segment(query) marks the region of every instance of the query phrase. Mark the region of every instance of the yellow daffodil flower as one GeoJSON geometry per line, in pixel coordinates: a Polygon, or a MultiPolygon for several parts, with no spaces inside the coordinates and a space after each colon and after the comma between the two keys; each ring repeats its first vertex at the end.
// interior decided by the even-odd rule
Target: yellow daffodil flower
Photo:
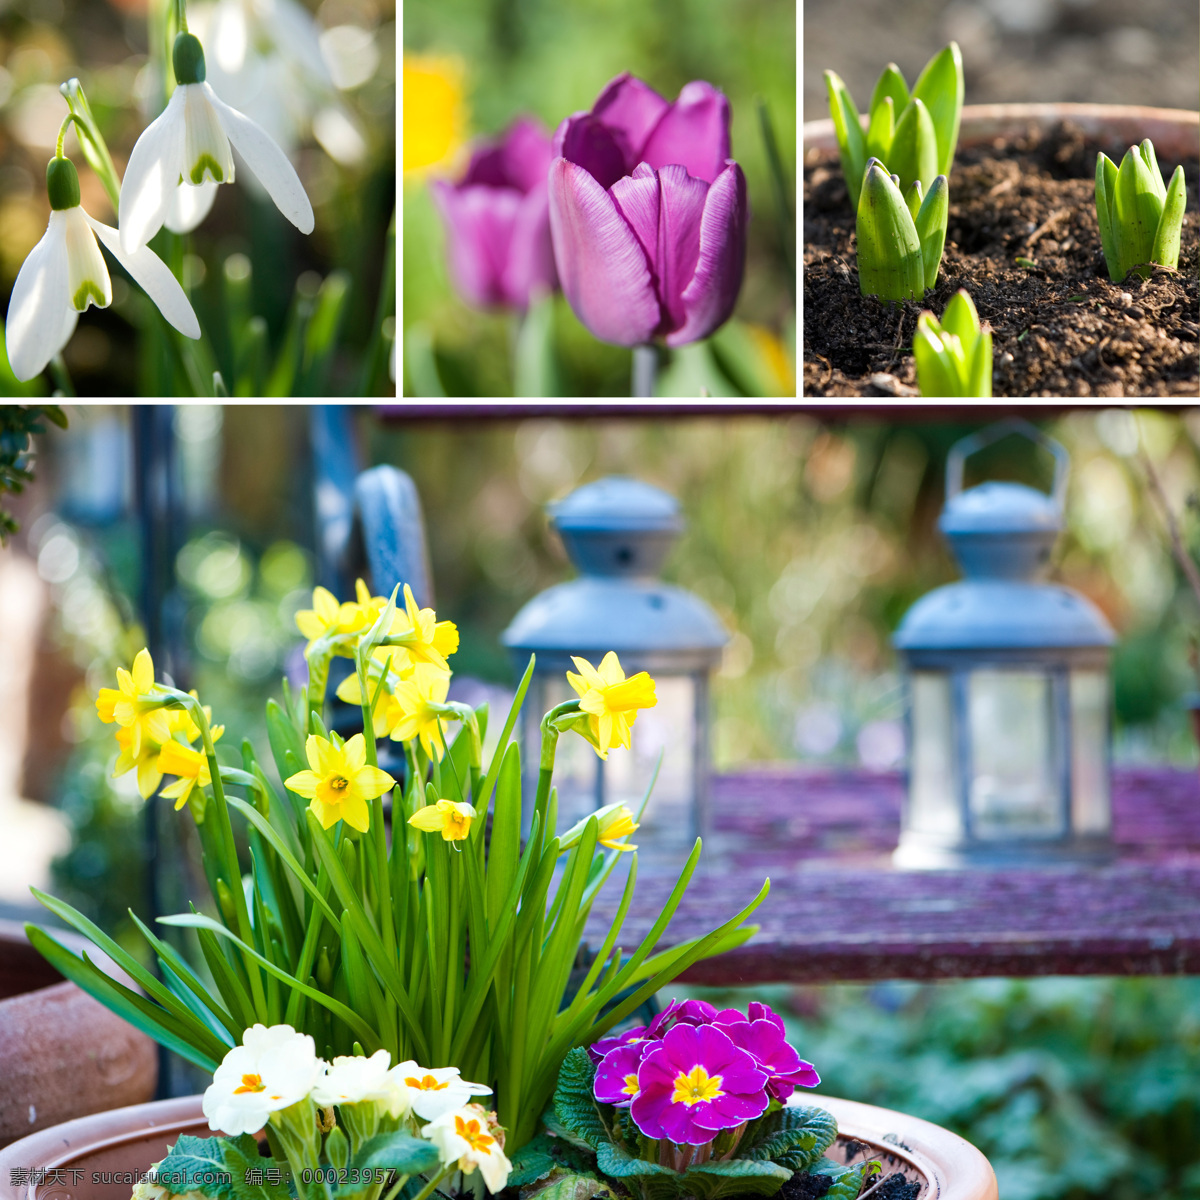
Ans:
{"type": "Polygon", "coordinates": [[[397,682],[394,691],[394,701],[399,714],[390,732],[391,740],[406,741],[418,738],[427,755],[440,761],[445,751],[445,743],[440,721],[446,715],[456,715],[444,705],[449,687],[449,674],[428,663],[416,663],[409,678],[397,682]]]}
{"type": "MultiPolygon", "coordinates": [[[[405,583],[403,591],[405,606],[403,612],[398,608],[388,637],[403,639],[398,645],[399,650],[407,654],[413,663],[428,663],[448,673],[447,657],[456,652],[459,644],[459,635],[455,623],[448,621],[438,622],[433,608],[419,608],[410,587],[405,583]]],[[[404,659],[397,657],[396,667],[403,666],[404,659]]],[[[392,645],[383,649],[392,650],[392,645]]]]}
{"type": "Polygon", "coordinates": [[[619,802],[602,807],[579,821],[560,837],[560,852],[568,850],[578,843],[589,819],[594,816],[599,823],[598,844],[607,848],[622,851],[634,851],[637,847],[622,840],[636,831],[640,826],[627,806],[619,802]]]}
{"type": "Polygon", "coordinates": [[[425,832],[440,832],[444,841],[460,841],[468,836],[476,811],[470,803],[441,799],[434,804],[423,807],[410,818],[408,823],[425,832]]]}
{"type": "Polygon", "coordinates": [[[106,723],[113,723],[130,730],[127,748],[135,761],[141,756],[143,736],[153,743],[163,744],[170,738],[170,721],[161,701],[149,694],[155,689],[154,669],[152,659],[147,649],[143,648],[136,656],[131,671],[117,668],[118,689],[100,688],[95,705],[100,719],[106,723]]]}
{"type": "MultiPolygon", "coordinates": [[[[171,736],[164,744],[142,737],[138,753],[134,753],[132,747],[132,728],[118,727],[115,737],[121,750],[111,776],[115,779],[136,768],[138,789],[143,799],[149,799],[158,788],[164,774],[180,774],[180,772],[163,768],[161,761],[162,752],[168,746],[180,746],[184,749],[191,749],[180,742],[178,736],[171,736]]],[[[185,710],[167,710],[172,735],[179,735],[191,742],[201,733],[185,710]]],[[[210,727],[210,735],[214,743],[223,735],[224,726],[210,727]]],[[[204,710],[206,718],[211,720],[211,710],[206,706],[204,710]]],[[[175,808],[182,807],[182,801],[175,808]]],[[[206,777],[204,783],[210,782],[206,777]]]]}
{"type": "Polygon", "coordinates": [[[162,796],[175,800],[176,812],[186,804],[194,789],[211,785],[211,776],[207,757],[204,752],[172,740],[164,744],[159,754],[158,767],[162,774],[178,776],[177,780],[162,790],[162,796]]]}
{"type": "Polygon", "coordinates": [[[336,736],[330,740],[311,734],[306,741],[306,754],[311,769],[294,774],[285,781],[285,786],[300,796],[310,799],[310,808],[326,830],[341,819],[360,832],[366,832],[369,826],[369,802],[396,785],[390,774],[366,763],[366,746],[363,734],[356,734],[343,744],[336,736]]]}
{"type": "Polygon", "coordinates": [[[357,634],[368,629],[378,615],[378,610],[372,612],[371,607],[361,603],[363,593],[371,599],[360,579],[357,586],[361,589],[359,600],[339,603],[334,595],[323,587],[318,586],[313,593],[313,609],[297,611],[295,619],[300,632],[308,639],[309,644],[305,651],[322,638],[357,634]]]}
{"type": "MultiPolygon", "coordinates": [[[[403,713],[396,701],[392,690],[396,683],[412,674],[415,665],[409,660],[399,671],[391,669],[394,660],[402,657],[407,658],[398,648],[383,647],[388,653],[372,659],[368,666],[368,689],[372,695],[378,692],[373,708],[372,723],[376,739],[390,735],[403,713]],[[383,689],[379,691],[380,682],[386,671],[387,681],[383,689]]],[[[364,703],[358,676],[356,671],[344,679],[337,689],[336,694],[343,702],[359,706],[364,703]]]]}
{"type": "Polygon", "coordinates": [[[657,702],[654,681],[644,670],[627,679],[615,652],[610,651],[605,655],[598,668],[593,668],[587,660],[572,655],[572,660],[580,674],[567,672],[567,680],[580,698],[580,709],[590,717],[588,740],[603,760],[612,746],[630,748],[630,731],[639,710],[654,707],[657,702]]]}

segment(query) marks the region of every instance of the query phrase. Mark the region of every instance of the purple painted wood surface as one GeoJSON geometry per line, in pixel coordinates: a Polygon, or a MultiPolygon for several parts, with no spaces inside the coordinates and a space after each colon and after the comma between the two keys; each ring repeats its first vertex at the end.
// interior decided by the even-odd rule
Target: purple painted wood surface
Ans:
{"type": "MultiPolygon", "coordinates": [[[[766,875],[772,878],[772,893],[754,916],[762,931],[745,946],[695,967],[683,978],[696,983],[826,982],[897,977],[926,979],[991,975],[1200,973],[1200,775],[1171,768],[1130,768],[1114,771],[1114,825],[1118,856],[1108,865],[925,872],[895,871],[889,860],[899,836],[903,778],[895,773],[766,768],[714,778],[715,835],[667,936],[673,942],[708,932],[749,902],[766,875]]],[[[634,947],[661,910],[675,877],[648,859],[640,865],[635,902],[620,938],[626,948],[634,947]]],[[[598,944],[612,918],[607,892],[593,911],[587,940],[598,944]]]]}

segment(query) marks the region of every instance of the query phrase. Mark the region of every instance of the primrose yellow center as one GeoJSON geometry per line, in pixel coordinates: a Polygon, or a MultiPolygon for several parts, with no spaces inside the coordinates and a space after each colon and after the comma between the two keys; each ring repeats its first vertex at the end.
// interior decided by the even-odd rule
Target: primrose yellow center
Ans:
{"type": "Polygon", "coordinates": [[[449,1085],[447,1081],[440,1082],[431,1074],[427,1074],[420,1078],[410,1076],[405,1079],[406,1085],[423,1091],[433,1091],[446,1089],[449,1085]]]}
{"type": "Polygon", "coordinates": [[[723,1076],[719,1075],[709,1076],[704,1067],[698,1064],[691,1072],[678,1074],[674,1082],[674,1091],[671,1098],[673,1103],[682,1103],[689,1107],[698,1103],[717,1099],[725,1094],[722,1090],[723,1076]]]}
{"type": "Polygon", "coordinates": [[[636,1074],[629,1074],[624,1077],[625,1085],[622,1089],[622,1093],[631,1096],[637,1096],[639,1092],[638,1078],[636,1074]]]}
{"type": "Polygon", "coordinates": [[[244,1074],[242,1077],[242,1085],[234,1089],[234,1094],[257,1093],[261,1092],[265,1090],[265,1085],[262,1081],[261,1076],[256,1074],[244,1074]]]}
{"type": "Polygon", "coordinates": [[[483,1150],[490,1153],[487,1149],[496,1140],[484,1133],[478,1121],[473,1119],[466,1122],[460,1117],[455,1117],[456,1133],[465,1140],[473,1150],[483,1150]]]}

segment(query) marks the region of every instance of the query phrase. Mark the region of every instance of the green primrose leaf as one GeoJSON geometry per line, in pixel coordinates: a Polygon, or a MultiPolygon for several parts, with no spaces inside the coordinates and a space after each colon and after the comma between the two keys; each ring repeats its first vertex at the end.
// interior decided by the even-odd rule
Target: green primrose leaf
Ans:
{"type": "Polygon", "coordinates": [[[857,211],[858,264],[861,290],[864,295],[875,295],[884,300],[901,300],[923,295],[924,270],[917,230],[899,189],[876,159],[872,161],[866,171],[857,211]]]}
{"type": "Polygon", "coordinates": [[[766,1159],[794,1171],[803,1171],[816,1161],[833,1142],[837,1134],[837,1122],[829,1112],[818,1107],[797,1105],[785,1107],[764,1117],[757,1139],[752,1146],[739,1151],[740,1157],[759,1160],[766,1159]]]}
{"type": "Polygon", "coordinates": [[[540,1188],[532,1189],[527,1193],[529,1200],[590,1200],[594,1197],[606,1197],[616,1200],[617,1194],[613,1189],[593,1175],[586,1173],[559,1172],[550,1177],[546,1184],[540,1188]]]}
{"type": "Polygon", "coordinates": [[[957,43],[952,41],[927,64],[920,74],[912,90],[912,97],[921,99],[928,109],[937,138],[937,158],[936,173],[949,175],[957,143],[964,93],[964,81],[961,52],[957,43]]]}
{"type": "Polygon", "coordinates": [[[554,1111],[557,1121],[573,1138],[595,1150],[610,1141],[608,1131],[600,1117],[593,1091],[595,1067],[585,1049],[575,1048],[566,1057],[560,1070],[554,1096],[554,1111]]]}
{"type": "Polygon", "coordinates": [[[937,137],[929,110],[923,100],[914,96],[898,118],[891,146],[886,161],[889,171],[899,177],[901,192],[907,191],[915,179],[920,179],[925,187],[930,185],[938,171],[938,150],[937,137]]]}
{"type": "Polygon", "coordinates": [[[1186,201],[1186,187],[1183,167],[1178,166],[1165,193],[1165,200],[1153,244],[1151,262],[1175,269],[1178,264],[1182,223],[1186,201]]]}
{"type": "Polygon", "coordinates": [[[859,113],[844,83],[834,71],[826,70],[825,77],[831,114],[834,124],[844,176],[852,203],[857,204],[867,157],[859,113]]]}
{"type": "Polygon", "coordinates": [[[869,127],[864,151],[868,157],[876,157],[886,160],[893,140],[895,117],[895,106],[891,96],[884,96],[878,105],[872,107],[869,127]]]}
{"type": "Polygon", "coordinates": [[[894,112],[902,112],[910,100],[910,94],[905,80],[897,65],[893,61],[885,67],[875,87],[870,104],[870,112],[873,121],[877,107],[881,105],[886,97],[893,101],[894,112]]]}
{"type": "Polygon", "coordinates": [[[1098,152],[1095,179],[1095,202],[1102,247],[1110,278],[1114,281],[1120,281],[1120,266],[1113,212],[1118,172],[1116,165],[1102,152],[1098,152]]]}
{"type": "Polygon", "coordinates": [[[1163,205],[1157,194],[1145,162],[1135,146],[1126,152],[1118,172],[1114,213],[1121,279],[1136,267],[1143,278],[1148,278],[1150,271],[1149,264],[1163,205]]]}
{"type": "Polygon", "coordinates": [[[927,290],[936,285],[948,224],[948,180],[944,174],[939,174],[934,180],[916,215],[915,226],[921,248],[921,253],[924,285],[927,290]]]}
{"type": "Polygon", "coordinates": [[[774,1195],[791,1176],[793,1172],[772,1162],[743,1159],[712,1161],[689,1169],[683,1179],[684,1194],[697,1197],[701,1200],[719,1200],[723,1197],[735,1195],[774,1195]]]}

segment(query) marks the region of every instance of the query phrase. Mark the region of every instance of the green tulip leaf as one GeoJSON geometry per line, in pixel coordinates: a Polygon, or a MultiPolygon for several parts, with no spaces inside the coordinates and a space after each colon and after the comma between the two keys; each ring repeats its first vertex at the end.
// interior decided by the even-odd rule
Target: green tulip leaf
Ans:
{"type": "Polygon", "coordinates": [[[902,300],[923,295],[924,272],[920,245],[915,225],[899,189],[875,159],[867,169],[858,206],[857,221],[858,264],[861,290],[864,295],[875,295],[885,300],[902,300]]]}
{"type": "Polygon", "coordinates": [[[1183,168],[1178,166],[1165,193],[1165,201],[1153,243],[1151,262],[1175,269],[1178,265],[1182,223],[1186,201],[1186,186],[1183,168]]]}
{"type": "Polygon", "coordinates": [[[869,110],[873,120],[876,109],[883,103],[885,98],[891,98],[895,112],[902,112],[911,98],[905,79],[895,63],[889,63],[881,74],[872,95],[869,110]]]}
{"type": "Polygon", "coordinates": [[[924,187],[928,187],[938,172],[938,152],[937,137],[929,110],[921,99],[914,96],[899,117],[886,162],[890,172],[900,177],[900,190],[905,193],[916,179],[920,179],[924,187]]]}
{"type": "Polygon", "coordinates": [[[1123,279],[1134,267],[1143,278],[1149,277],[1151,257],[1163,205],[1159,198],[1144,159],[1135,146],[1131,147],[1124,156],[1117,178],[1114,212],[1120,273],[1123,279]]]}
{"type": "Polygon", "coordinates": [[[895,105],[891,96],[885,96],[878,105],[872,107],[869,127],[865,145],[865,152],[868,157],[875,157],[886,160],[894,137],[895,119],[895,105]]]}
{"type": "Polygon", "coordinates": [[[833,120],[845,179],[852,203],[857,204],[867,157],[859,113],[844,83],[834,71],[826,70],[825,75],[831,116],[833,120]]]}
{"type": "Polygon", "coordinates": [[[944,174],[935,178],[916,215],[915,226],[921,251],[924,286],[928,289],[936,285],[948,224],[948,181],[944,174]]]}
{"type": "Polygon", "coordinates": [[[937,163],[935,173],[949,174],[957,143],[964,93],[964,81],[961,52],[956,42],[951,42],[924,67],[912,90],[912,97],[921,99],[928,109],[937,138],[937,163]]]}
{"type": "Polygon", "coordinates": [[[1114,281],[1120,281],[1120,263],[1114,218],[1114,204],[1118,173],[1116,165],[1102,152],[1098,152],[1095,179],[1095,202],[1102,247],[1110,277],[1114,281]]]}

